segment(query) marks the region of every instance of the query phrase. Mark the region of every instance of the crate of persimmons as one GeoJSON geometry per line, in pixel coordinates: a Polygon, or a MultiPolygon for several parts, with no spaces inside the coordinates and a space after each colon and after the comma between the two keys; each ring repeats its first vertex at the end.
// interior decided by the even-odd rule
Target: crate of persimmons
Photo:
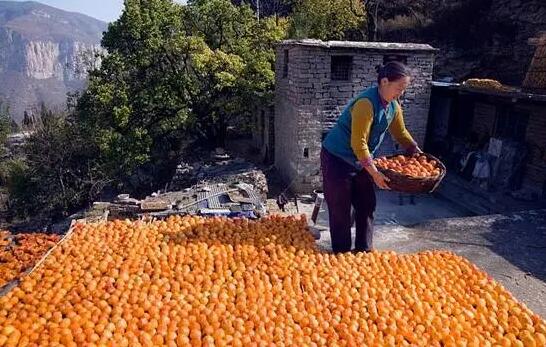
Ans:
{"type": "Polygon", "coordinates": [[[444,177],[446,173],[446,166],[438,159],[430,154],[420,153],[412,156],[400,155],[394,155],[386,157],[374,158],[374,162],[379,171],[389,178],[389,186],[392,190],[407,193],[431,193],[437,188],[444,177]]]}

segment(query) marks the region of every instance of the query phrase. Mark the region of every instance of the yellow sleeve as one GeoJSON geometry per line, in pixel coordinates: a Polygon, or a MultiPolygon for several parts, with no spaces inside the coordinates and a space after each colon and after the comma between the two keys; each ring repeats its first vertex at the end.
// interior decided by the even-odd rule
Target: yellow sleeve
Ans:
{"type": "Polygon", "coordinates": [[[403,114],[402,110],[400,105],[396,101],[396,113],[394,118],[389,127],[389,131],[396,141],[402,146],[407,149],[416,146],[416,143],[406,128],[404,123],[403,114]]]}
{"type": "Polygon", "coordinates": [[[361,99],[354,104],[351,110],[351,147],[355,155],[359,161],[367,161],[371,159],[371,157],[368,146],[369,133],[373,122],[373,106],[368,99],[361,99]]]}

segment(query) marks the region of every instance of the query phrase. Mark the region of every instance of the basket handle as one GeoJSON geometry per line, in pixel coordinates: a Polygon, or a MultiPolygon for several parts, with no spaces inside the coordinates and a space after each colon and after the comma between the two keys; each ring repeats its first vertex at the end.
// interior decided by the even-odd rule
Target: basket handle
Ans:
{"type": "Polygon", "coordinates": [[[445,176],[445,173],[440,177],[439,178],[435,184],[429,192],[429,193],[433,193],[439,186],[445,176]]]}

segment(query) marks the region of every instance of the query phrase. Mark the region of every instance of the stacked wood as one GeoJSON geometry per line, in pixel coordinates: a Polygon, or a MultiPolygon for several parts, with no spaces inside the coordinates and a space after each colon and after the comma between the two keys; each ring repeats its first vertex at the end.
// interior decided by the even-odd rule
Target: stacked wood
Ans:
{"type": "Polygon", "coordinates": [[[523,87],[529,90],[542,92],[546,92],[546,32],[543,32],[535,38],[529,39],[529,44],[536,46],[536,50],[525,79],[523,83],[523,87]]]}

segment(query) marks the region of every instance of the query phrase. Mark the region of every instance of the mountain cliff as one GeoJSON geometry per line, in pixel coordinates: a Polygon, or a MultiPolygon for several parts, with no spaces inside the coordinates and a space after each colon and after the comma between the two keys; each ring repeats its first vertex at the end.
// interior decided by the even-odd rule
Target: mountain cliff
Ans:
{"type": "Polygon", "coordinates": [[[21,121],[24,111],[34,111],[42,102],[51,107],[64,107],[67,93],[82,89],[85,85],[88,68],[98,62],[95,56],[100,50],[100,40],[108,24],[81,14],[68,12],[35,2],[22,2],[0,1],[0,97],[10,105],[11,115],[17,121],[21,121]]]}

